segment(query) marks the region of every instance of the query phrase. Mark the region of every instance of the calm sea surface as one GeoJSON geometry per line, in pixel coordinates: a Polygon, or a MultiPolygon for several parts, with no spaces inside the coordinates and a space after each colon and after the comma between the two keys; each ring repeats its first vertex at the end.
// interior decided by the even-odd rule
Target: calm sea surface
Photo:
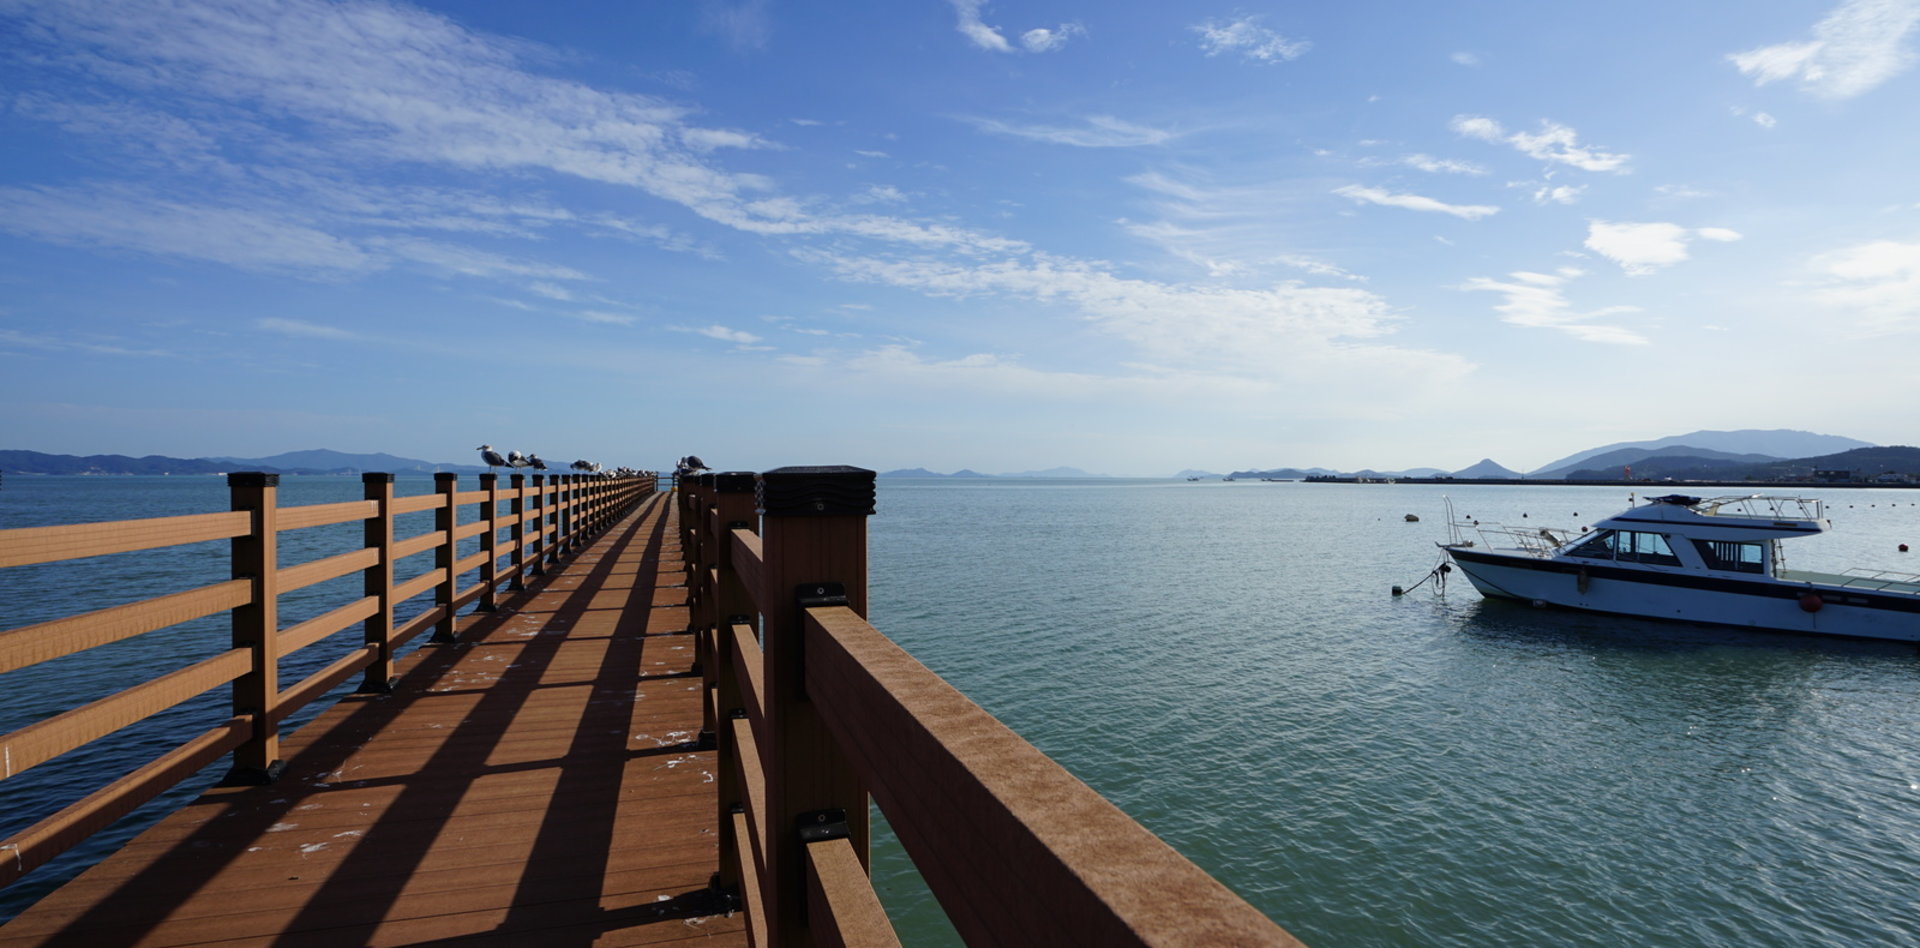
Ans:
{"type": "MultiPolygon", "coordinates": [[[[1586,616],[1483,601],[1463,579],[1393,598],[1438,564],[1446,494],[1464,517],[1568,528],[1625,507],[1621,488],[1108,481],[887,481],[871,524],[873,621],[911,653],[1292,932],[1316,945],[1777,944],[1913,944],[1920,940],[1920,760],[1909,747],[1920,727],[1920,652],[1913,647],[1586,616]]],[[[0,629],[225,577],[224,543],[164,559],[120,557],[0,572],[0,629]],[[72,593],[54,593],[54,569],[80,580],[72,593]]],[[[0,528],[224,509],[221,478],[15,478],[0,489],[0,528]]],[[[158,658],[225,641],[222,618],[0,677],[0,732],[119,688],[158,658]]],[[[1895,546],[1920,543],[1920,492],[1824,490],[1836,533],[1787,544],[1792,567],[1920,569],[1895,546]]],[[[102,781],[163,742],[132,729],[0,784],[0,835],[20,829],[70,797],[63,785],[102,781]]],[[[903,852],[884,833],[875,843],[875,878],[909,945],[954,941],[903,852]]],[[[1,919],[131,835],[120,828],[0,895],[1,919]]],[[[355,478],[285,478],[287,504],[356,498],[355,478]]],[[[331,552],[319,537],[287,563],[331,552]]],[[[282,602],[284,624],[304,618],[301,602],[282,602]]],[[[168,810],[196,792],[186,787],[158,806],[168,810]]]]}

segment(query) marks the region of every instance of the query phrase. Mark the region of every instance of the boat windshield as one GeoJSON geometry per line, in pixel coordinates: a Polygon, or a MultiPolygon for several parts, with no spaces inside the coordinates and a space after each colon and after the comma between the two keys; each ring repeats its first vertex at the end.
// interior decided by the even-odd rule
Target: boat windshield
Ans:
{"type": "Polygon", "coordinates": [[[1567,552],[1570,556],[1668,566],[1680,566],[1680,561],[1664,534],[1639,531],[1601,530],[1567,552]]]}

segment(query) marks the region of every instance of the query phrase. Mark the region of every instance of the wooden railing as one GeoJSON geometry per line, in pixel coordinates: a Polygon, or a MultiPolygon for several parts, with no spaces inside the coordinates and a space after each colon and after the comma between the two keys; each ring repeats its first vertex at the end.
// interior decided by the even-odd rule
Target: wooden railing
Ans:
{"type": "Polygon", "coordinates": [[[898,945],[869,881],[869,799],[876,803],[960,935],[972,944],[1298,944],[1286,932],[896,646],[867,622],[866,517],[874,511],[874,474],[857,468],[784,468],[768,472],[704,474],[682,480],[677,491],[692,615],[707,692],[706,722],[718,754],[720,885],[737,890],[754,945],[898,945]]]}
{"type": "Polygon", "coordinates": [[[480,490],[459,491],[456,474],[437,474],[434,493],[397,498],[392,474],[363,474],[363,500],[284,507],[278,503],[278,474],[230,474],[231,512],[0,531],[0,569],[222,540],[231,542],[230,580],[0,632],[0,674],[223,612],[232,614],[231,649],[0,736],[0,779],[6,779],[223,685],[232,684],[231,714],[204,731],[0,843],[0,885],[8,884],[231,751],[229,783],[266,783],[279,772],[279,726],[288,716],[361,672],[361,691],[384,692],[393,674],[395,650],[431,627],[434,641],[452,641],[463,606],[492,610],[501,583],[514,590],[658,490],[654,475],[613,479],[566,475],[514,475],[504,489],[493,473],[479,476],[480,490]],[[279,539],[286,532],[356,522],[364,525],[364,543],[357,549],[295,565],[279,565],[279,539]],[[287,628],[279,625],[281,595],[357,572],[364,576],[364,595],[287,628]],[[280,659],[359,623],[364,631],[360,645],[284,690],[279,683],[280,659]],[[396,517],[430,510],[434,529],[416,536],[396,537],[396,517]],[[408,580],[397,580],[396,563],[432,551],[435,565],[408,580]],[[402,622],[396,619],[396,606],[431,590],[434,605],[402,622]],[[478,536],[477,551],[460,557],[460,541],[478,536]],[[478,580],[461,588],[460,578],[477,570],[478,580]],[[478,505],[477,513],[462,523],[461,510],[478,505]]]}

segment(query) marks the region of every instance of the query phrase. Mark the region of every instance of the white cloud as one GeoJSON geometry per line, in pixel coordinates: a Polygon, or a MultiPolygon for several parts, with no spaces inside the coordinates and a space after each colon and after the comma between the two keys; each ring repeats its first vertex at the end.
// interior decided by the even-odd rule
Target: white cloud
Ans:
{"type": "MultiPolygon", "coordinates": [[[[1459,160],[1438,158],[1422,153],[1413,153],[1394,158],[1364,156],[1357,163],[1365,167],[1404,166],[1431,173],[1481,176],[1488,174],[1488,170],[1477,164],[1459,160]]],[[[1361,141],[1360,145],[1370,147],[1382,143],[1373,141],[1361,141]]],[[[1324,150],[1317,150],[1315,155],[1326,156],[1334,153],[1324,150]]]]}
{"type": "Polygon", "coordinates": [[[1077,24],[1064,24],[1054,29],[1036,28],[1023,33],[1021,37],[1021,44],[1028,52],[1037,53],[1054,51],[1064,47],[1071,38],[1085,35],[1085,29],[1077,24]]]}
{"type": "Polygon", "coordinates": [[[610,325],[632,325],[637,321],[636,317],[630,315],[607,312],[603,310],[582,310],[576,313],[577,317],[587,322],[610,325]]]}
{"type": "Polygon", "coordinates": [[[1859,314],[1862,319],[1860,328],[1872,334],[1914,329],[1920,322],[1920,243],[1877,241],[1835,250],[1813,258],[1810,265],[1826,281],[1812,293],[1815,302],[1859,314]]]}
{"type": "Polygon", "coordinates": [[[1070,306],[1100,330],[1137,347],[1145,360],[1186,370],[1349,386],[1360,373],[1390,373],[1416,387],[1459,379],[1472,367],[1465,360],[1450,354],[1406,349],[1370,341],[1389,334],[1394,317],[1383,299],[1363,289],[1346,287],[1309,287],[1290,282],[1263,289],[1199,287],[1117,277],[1097,264],[1044,255],[964,266],[937,260],[887,260],[800,250],[797,257],[834,268],[847,280],[911,288],[935,296],[970,297],[989,294],[1070,306]]]}
{"type": "Polygon", "coordinates": [[[1364,282],[1368,278],[1351,272],[1331,263],[1300,255],[1282,255],[1276,259],[1283,264],[1315,275],[1335,277],[1353,281],[1364,282]]]}
{"type": "Polygon", "coordinates": [[[1244,16],[1234,20],[1224,21],[1209,20],[1190,28],[1201,35],[1201,47],[1209,57],[1231,52],[1237,53],[1247,59],[1268,63],[1284,62],[1298,58],[1311,48],[1311,42],[1303,40],[1294,40],[1258,24],[1260,16],[1244,16]]]}
{"type": "Polygon", "coordinates": [[[1585,190],[1587,186],[1543,186],[1536,190],[1533,196],[1534,201],[1539,204],[1555,203],[1569,205],[1576,203],[1585,190]]]}
{"type": "Polygon", "coordinates": [[[1796,79],[1811,93],[1826,98],[1843,99],[1866,93],[1909,68],[1915,59],[1907,40],[1920,23],[1920,0],[1846,0],[1813,27],[1813,40],[1777,44],[1728,55],[1729,61],[1760,85],[1784,79],[1796,79]]]}
{"type": "MultiPolygon", "coordinates": [[[[956,29],[977,47],[995,52],[1012,53],[1017,51],[997,29],[984,22],[982,12],[987,5],[985,0],[949,0],[957,13],[956,29]]],[[[1063,48],[1072,38],[1085,35],[1085,28],[1076,23],[1067,23],[1054,28],[1033,28],[1020,35],[1020,47],[1031,53],[1051,52],[1063,48]]]]}
{"type": "Polygon", "coordinates": [[[0,230],[70,246],[123,248],[157,255],[205,260],[247,269],[288,270],[330,275],[370,272],[385,265],[361,247],[302,222],[266,211],[189,204],[130,188],[0,188],[0,230]]]}
{"type": "Polygon", "coordinates": [[[763,341],[761,336],[715,324],[706,327],[684,330],[722,341],[731,342],[743,345],[749,345],[763,341]]]}
{"type": "MultiPolygon", "coordinates": [[[[41,119],[100,129],[142,127],[178,155],[209,160],[204,115],[240,116],[243,134],[220,134],[218,160],[235,163],[232,149],[245,148],[245,189],[228,180],[182,179],[165,199],[89,194],[78,188],[62,196],[79,215],[10,215],[6,227],[51,240],[125,247],[254,267],[288,266],[356,272],[382,267],[371,244],[341,233],[344,224],[535,237],[545,218],[444,214],[445,194],[395,216],[360,191],[403,193],[366,183],[371,168],[426,166],[475,174],[554,175],[622,186],[681,206],[709,221],[753,234],[847,234],[875,239],[956,240],[963,246],[998,240],[949,226],[836,215],[778,195],[767,176],[729,171],[710,160],[719,149],[775,147],[751,132],[693,127],[686,108],[654,97],[600,89],[531,72],[521,64],[549,55],[531,44],[473,32],[434,12],[377,3],[340,4],[301,0],[265,5],[238,0],[206,0],[185,6],[51,4],[19,6],[13,16],[45,67],[86,77],[160,109],[172,105],[176,118],[97,109],[89,114],[42,102],[41,119]],[[279,217],[256,210],[264,193],[291,210],[279,217]],[[126,220],[116,223],[111,205],[134,205],[126,220]]],[[[765,12],[765,3],[710,4],[708,12],[741,27],[765,12]]],[[[48,200],[14,192],[9,199],[33,212],[48,200]]],[[[693,250],[684,240],[660,231],[662,244],[693,250]]],[[[514,268],[482,264],[482,272],[514,272],[514,268]]],[[[578,225],[599,224],[594,215],[578,215],[578,225]]]]}
{"type": "Polygon", "coordinates": [[[741,50],[756,50],[765,48],[770,38],[771,30],[771,19],[768,13],[769,0],[738,0],[732,3],[725,0],[702,0],[702,14],[701,27],[705,32],[722,37],[731,47],[741,50]]]}
{"type": "Polygon", "coordinates": [[[1627,163],[1632,156],[1601,151],[1578,143],[1577,133],[1570,127],[1542,119],[1540,132],[1534,133],[1516,131],[1510,134],[1495,120],[1480,116],[1456,115],[1449,123],[1449,129],[1462,136],[1510,145],[1530,157],[1551,163],[1565,164],[1582,170],[1627,173],[1627,163]]]}
{"type": "Polygon", "coordinates": [[[1124,121],[1115,117],[1103,115],[1091,115],[1084,118],[1084,127],[1071,127],[1036,125],[1018,125],[985,118],[967,118],[968,122],[985,131],[1055,144],[1094,148],[1143,146],[1161,144],[1173,138],[1173,133],[1124,121]]]}
{"type": "Polygon", "coordinates": [[[1620,265],[1628,275],[1646,275],[1688,259],[1688,241],[1694,237],[1719,242],[1732,242],[1742,239],[1742,235],[1730,229],[1711,227],[1690,230],[1677,224],[1662,222],[1612,222],[1592,220],[1584,246],[1620,265]]]}
{"type": "Polygon", "coordinates": [[[1332,193],[1347,197],[1357,202],[1396,207],[1412,210],[1445,213],[1468,220],[1476,220],[1498,213],[1499,207],[1482,205],[1451,205],[1432,198],[1411,194],[1398,194],[1379,189],[1350,185],[1335,189],[1332,193]]]}
{"type": "Polygon", "coordinates": [[[1564,268],[1553,274],[1520,271],[1509,274],[1509,281],[1480,277],[1472,278],[1459,288],[1466,290],[1495,292],[1504,295],[1505,301],[1495,306],[1505,322],[1516,326],[1556,329],[1583,341],[1621,345],[1645,345],[1650,341],[1641,334],[1621,326],[1595,323],[1589,320],[1639,311],[1634,307],[1610,307],[1585,313],[1575,312],[1565,293],[1565,284],[1585,274],[1577,268],[1564,268]]]}
{"type": "Polygon", "coordinates": [[[270,317],[256,320],[256,327],[272,332],[298,337],[342,341],[356,340],[361,338],[358,334],[336,327],[317,324],[300,320],[270,317]]]}
{"type": "Polygon", "coordinates": [[[1753,121],[1765,128],[1771,129],[1776,126],[1777,121],[1771,114],[1764,112],[1756,112],[1753,117],[1753,121]]]}
{"type": "Polygon", "coordinates": [[[1459,65],[1471,67],[1480,65],[1480,59],[1476,54],[1464,51],[1454,52],[1450,57],[1451,61],[1459,65]]]}
{"type": "Polygon", "coordinates": [[[1617,263],[1630,275],[1645,275],[1687,259],[1687,229],[1673,223],[1617,223],[1593,220],[1584,246],[1617,263]]]}

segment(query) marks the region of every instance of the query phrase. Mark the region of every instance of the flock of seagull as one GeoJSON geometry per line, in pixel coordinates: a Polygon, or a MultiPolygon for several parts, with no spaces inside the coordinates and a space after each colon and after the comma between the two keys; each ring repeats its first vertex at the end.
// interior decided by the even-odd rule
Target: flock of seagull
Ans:
{"type": "MultiPolygon", "coordinates": [[[[540,471],[548,470],[548,465],[532,452],[523,455],[517,451],[510,451],[503,455],[488,444],[482,444],[478,449],[482,462],[486,464],[491,472],[496,468],[530,468],[540,471]]],[[[642,473],[636,469],[623,466],[605,470],[599,463],[582,459],[573,461],[568,467],[572,470],[583,474],[607,478],[634,476],[642,473]]]]}

